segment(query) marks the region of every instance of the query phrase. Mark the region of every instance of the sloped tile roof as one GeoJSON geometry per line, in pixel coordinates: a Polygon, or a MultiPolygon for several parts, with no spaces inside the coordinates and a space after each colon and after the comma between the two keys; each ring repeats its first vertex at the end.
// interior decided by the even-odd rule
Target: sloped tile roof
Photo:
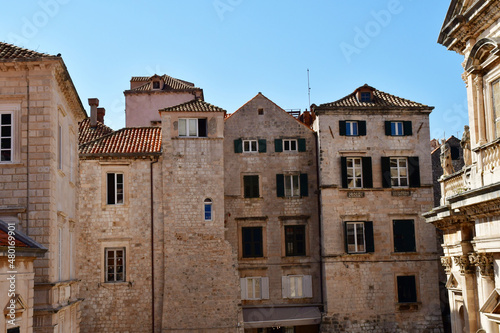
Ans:
{"type": "Polygon", "coordinates": [[[83,119],[83,121],[79,123],[79,143],[80,145],[99,138],[110,133],[115,132],[111,128],[98,121],[96,127],[90,127],[90,118],[83,119]]]}
{"type": "Polygon", "coordinates": [[[364,108],[368,109],[373,108],[401,108],[424,109],[432,109],[433,107],[398,97],[376,89],[365,84],[364,86],[358,88],[352,93],[336,101],[322,104],[316,109],[327,108],[364,108]],[[360,102],[356,96],[357,91],[362,88],[369,88],[373,93],[373,99],[369,102],[360,102]]]}
{"type": "Polygon", "coordinates": [[[0,60],[24,59],[28,59],[44,57],[55,57],[52,55],[42,53],[19,47],[8,43],[0,42],[0,60]]]}
{"type": "MultiPolygon", "coordinates": [[[[200,89],[195,87],[194,83],[174,78],[165,74],[161,76],[164,82],[163,90],[183,90],[200,89]]],[[[151,77],[146,77],[132,77],[131,82],[145,82],[145,84],[130,90],[135,91],[148,91],[152,90],[151,83],[150,81],[151,77]]]]}
{"type": "Polygon", "coordinates": [[[142,154],[146,155],[151,154],[161,153],[161,127],[138,127],[136,128],[124,128],[101,137],[95,140],[80,145],[79,150],[80,154],[88,155],[125,154],[142,154]]]}
{"type": "Polygon", "coordinates": [[[174,106],[162,109],[159,111],[170,112],[227,112],[221,108],[201,100],[193,100],[188,102],[174,106]]]}
{"type": "MultiPolygon", "coordinates": [[[[17,248],[28,248],[46,251],[47,249],[43,246],[32,239],[20,231],[16,229],[14,230],[15,246],[17,248]]],[[[10,245],[8,240],[9,224],[0,219],[0,247],[7,247],[10,245]]]]}

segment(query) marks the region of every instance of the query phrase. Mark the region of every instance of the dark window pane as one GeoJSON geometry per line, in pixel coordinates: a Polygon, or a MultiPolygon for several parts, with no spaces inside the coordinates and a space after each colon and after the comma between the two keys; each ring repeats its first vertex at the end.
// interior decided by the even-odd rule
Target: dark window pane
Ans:
{"type": "Polygon", "coordinates": [[[416,284],[415,280],[415,276],[397,276],[398,296],[398,302],[401,303],[417,302],[416,284]]]}
{"type": "Polygon", "coordinates": [[[11,119],[12,115],[10,114],[2,114],[0,120],[1,118],[1,124],[4,125],[8,125],[12,124],[12,117],[11,119]]]}
{"type": "Polygon", "coordinates": [[[107,203],[110,204],[115,204],[115,174],[113,173],[108,173],[107,176],[107,203]]]}
{"type": "Polygon", "coordinates": [[[11,135],[11,126],[3,126],[2,125],[1,130],[0,136],[3,137],[10,137],[11,135]]]}
{"type": "Polygon", "coordinates": [[[259,196],[259,176],[257,175],[254,175],[250,176],[245,176],[243,177],[244,185],[244,197],[247,198],[258,198],[259,196]]]}
{"type": "Polygon", "coordinates": [[[295,226],[285,226],[285,231],[286,253],[287,256],[302,256],[306,254],[305,235],[305,225],[297,225],[295,226]]]}
{"type": "Polygon", "coordinates": [[[242,227],[242,248],[243,252],[242,254],[244,258],[259,257],[263,257],[263,244],[262,231],[262,227],[242,227]]]}
{"type": "Polygon", "coordinates": [[[415,252],[416,250],[415,236],[414,227],[414,220],[394,220],[393,223],[394,250],[396,252],[415,252]]]}

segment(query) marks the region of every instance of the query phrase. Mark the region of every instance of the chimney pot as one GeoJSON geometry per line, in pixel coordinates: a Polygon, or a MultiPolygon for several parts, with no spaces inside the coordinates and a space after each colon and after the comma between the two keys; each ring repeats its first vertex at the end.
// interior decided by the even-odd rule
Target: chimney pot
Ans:
{"type": "Polygon", "coordinates": [[[99,100],[96,98],[90,98],[89,97],[88,102],[91,107],[91,111],[90,122],[91,127],[95,127],[97,124],[97,107],[99,104],[99,100]]]}
{"type": "Polygon", "coordinates": [[[102,108],[97,108],[97,121],[103,123],[104,123],[105,109],[105,108],[100,107],[102,108]]]}

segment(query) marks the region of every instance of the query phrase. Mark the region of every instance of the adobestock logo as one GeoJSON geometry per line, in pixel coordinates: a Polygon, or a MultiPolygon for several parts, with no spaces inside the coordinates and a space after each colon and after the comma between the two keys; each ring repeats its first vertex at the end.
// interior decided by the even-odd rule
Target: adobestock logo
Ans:
{"type": "Polygon", "coordinates": [[[59,13],[61,5],[65,5],[72,0],[41,0],[37,3],[40,9],[34,13],[30,19],[24,16],[21,18],[22,24],[21,29],[21,33],[19,34],[11,32],[7,36],[9,43],[17,45],[24,45],[28,43],[28,41],[36,36],[42,28],[46,26],[50,21],[50,19],[55,17],[59,13]]]}
{"type": "Polygon", "coordinates": [[[224,16],[227,11],[231,12],[244,1],[242,0],[214,0],[213,5],[214,9],[222,22],[224,20],[224,16]]]}
{"type": "Polygon", "coordinates": [[[399,0],[390,0],[387,4],[387,9],[383,9],[378,11],[371,10],[370,14],[373,19],[369,21],[364,25],[363,29],[357,26],[354,27],[355,36],[352,43],[341,42],[339,46],[347,62],[350,63],[351,59],[354,54],[360,54],[362,50],[369,46],[373,38],[377,37],[382,31],[386,27],[390,24],[394,16],[401,13],[404,9],[399,0]]]}

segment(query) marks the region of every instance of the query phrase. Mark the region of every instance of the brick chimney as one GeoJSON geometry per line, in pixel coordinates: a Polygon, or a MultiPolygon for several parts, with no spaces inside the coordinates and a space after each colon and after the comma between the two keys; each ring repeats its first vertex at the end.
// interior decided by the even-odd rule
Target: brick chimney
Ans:
{"type": "Polygon", "coordinates": [[[105,108],[100,107],[102,108],[97,108],[97,121],[103,123],[104,123],[105,109],[105,108]]]}
{"type": "Polygon", "coordinates": [[[91,107],[91,111],[90,122],[91,127],[95,127],[97,124],[97,107],[99,104],[99,100],[96,98],[90,98],[89,97],[88,102],[91,107]]]}

